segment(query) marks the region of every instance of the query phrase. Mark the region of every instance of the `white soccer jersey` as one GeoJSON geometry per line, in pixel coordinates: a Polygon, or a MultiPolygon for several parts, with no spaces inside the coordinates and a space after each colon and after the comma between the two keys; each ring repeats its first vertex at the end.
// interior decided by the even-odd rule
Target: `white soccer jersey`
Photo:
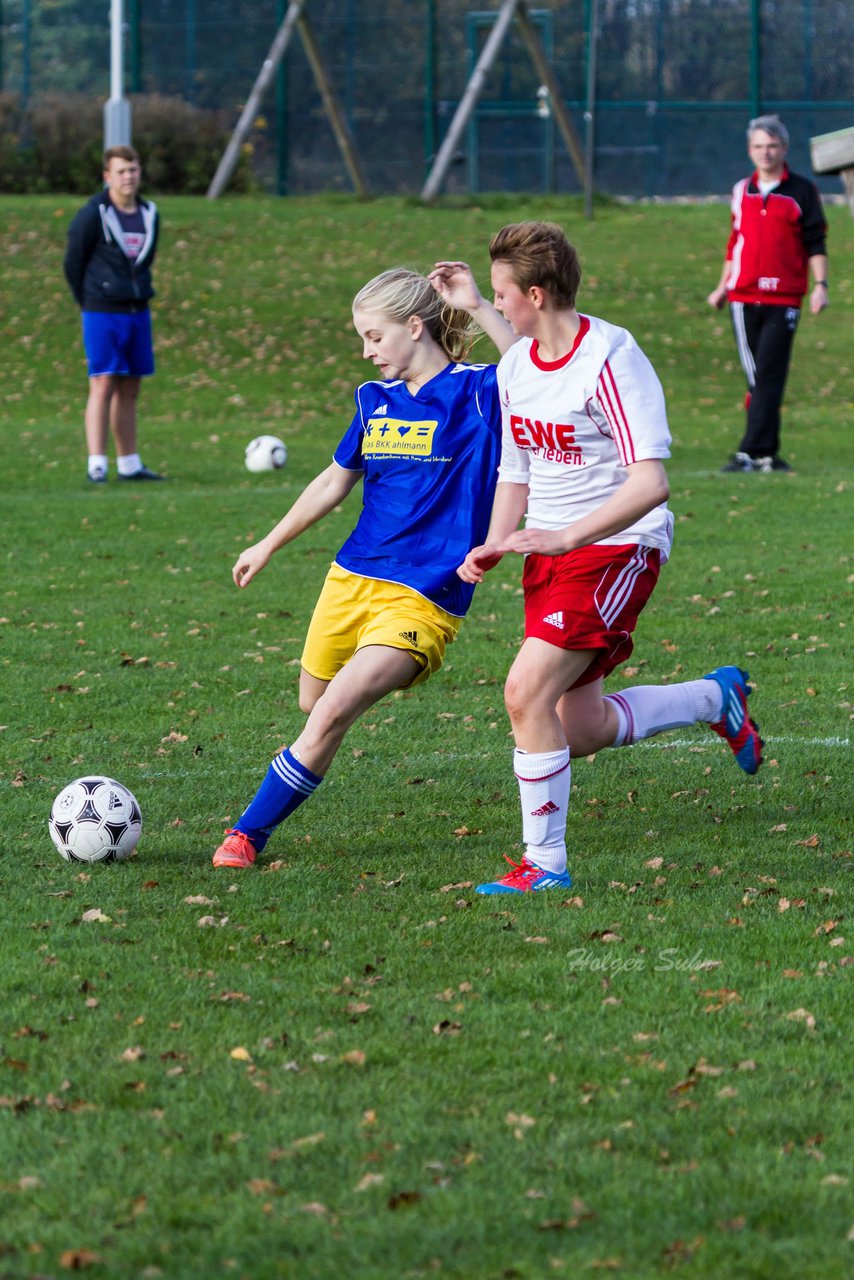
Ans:
{"type": "MultiPolygon", "coordinates": [[[[558,362],[545,362],[539,355],[536,340],[520,339],[505,353],[498,366],[498,385],[502,408],[503,436],[499,481],[529,485],[526,525],[534,528],[561,529],[594,511],[626,482],[625,466],[641,460],[669,458],[670,437],[662,387],[650,362],[627,331],[596,318],[581,316],[581,328],[571,351],[558,362]]],[[[658,548],[666,560],[672,541],[673,516],[663,503],[625,529],[600,541],[612,544],[638,543],[658,548]]]]}

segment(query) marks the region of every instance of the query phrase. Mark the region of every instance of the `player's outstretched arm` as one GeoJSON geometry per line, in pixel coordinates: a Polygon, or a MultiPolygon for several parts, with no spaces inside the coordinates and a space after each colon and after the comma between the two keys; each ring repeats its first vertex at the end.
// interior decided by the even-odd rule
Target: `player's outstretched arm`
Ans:
{"type": "Polygon", "coordinates": [[[496,566],[503,557],[504,551],[500,545],[512,530],[516,529],[527,507],[528,493],[528,484],[500,482],[497,487],[486,543],[471,550],[457,570],[458,576],[467,583],[477,584],[482,581],[485,573],[496,566]]]}
{"type": "Polygon", "coordinates": [[[496,566],[503,557],[502,553],[493,545],[487,543],[474,548],[468,553],[464,562],[457,569],[457,574],[464,582],[475,585],[481,583],[485,573],[496,566]]]}
{"type": "Polygon", "coordinates": [[[562,554],[596,542],[625,530],[655,507],[666,501],[669,495],[669,487],[664,466],[659,459],[647,459],[626,466],[627,478],[625,483],[593,512],[570,525],[558,530],[523,529],[511,534],[501,542],[498,549],[503,553],[513,552],[521,554],[534,553],[549,556],[562,554]]]}
{"type": "Polygon", "coordinates": [[[242,551],[232,569],[232,576],[236,586],[245,587],[264,568],[273,554],[327,514],[344,499],[362,476],[362,472],[346,470],[334,462],[309,484],[279,523],[263,539],[242,551]]]}
{"type": "Polygon", "coordinates": [[[463,261],[441,261],[436,263],[428,278],[436,291],[450,306],[468,313],[493,342],[501,355],[518,339],[509,324],[490,302],[481,295],[470,267],[463,261]]]}

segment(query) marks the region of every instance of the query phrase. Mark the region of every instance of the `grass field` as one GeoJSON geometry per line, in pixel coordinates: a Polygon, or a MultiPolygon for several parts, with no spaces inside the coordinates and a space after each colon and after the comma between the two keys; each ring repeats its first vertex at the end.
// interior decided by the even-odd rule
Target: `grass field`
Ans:
{"type": "Polygon", "coordinates": [[[717,471],[740,435],[742,383],[726,318],[706,308],[726,237],[725,207],[602,207],[589,225],[574,202],[498,199],[429,210],[399,199],[359,204],[343,198],[258,202],[164,199],[155,329],[159,371],[141,396],[143,458],[172,477],[163,486],[86,485],[81,420],[86,381],[76,315],[60,276],[69,198],[3,199],[0,210],[3,585],[0,589],[0,887],[4,902],[0,1031],[0,1277],[58,1277],[69,1271],[142,1280],[456,1276],[466,1280],[591,1276],[841,1280],[854,1274],[854,1161],[851,691],[853,222],[846,208],[831,208],[831,310],[800,324],[786,404],[783,451],[796,475],[724,476],[717,471]],[[714,734],[695,730],[574,763],[569,898],[482,899],[472,889],[517,851],[518,816],[501,682],[520,638],[519,565],[505,561],[483,587],[442,674],[418,692],[389,698],[352,731],[320,793],[272,840],[259,872],[215,873],[209,855],[260,781],[269,757],[302,723],[294,699],[302,637],[327,564],[354,519],[355,499],[284,552],[244,594],[231,586],[230,565],[326,463],[350,417],[352,388],[365,375],[348,310],[355,288],[384,266],[464,256],[486,285],[488,236],[501,224],[528,215],[560,220],[583,253],[581,308],[630,327],[654,361],[669,397],[676,547],[614,687],[698,676],[722,661],[749,667],[768,763],[747,780],[714,734]],[[144,810],[143,840],[129,863],[88,869],[62,863],[47,837],[47,812],[59,787],[85,772],[107,772],[131,786],[144,810]],[[244,444],[262,430],[283,436],[291,456],[284,475],[249,476],[242,464],[244,444]]]}

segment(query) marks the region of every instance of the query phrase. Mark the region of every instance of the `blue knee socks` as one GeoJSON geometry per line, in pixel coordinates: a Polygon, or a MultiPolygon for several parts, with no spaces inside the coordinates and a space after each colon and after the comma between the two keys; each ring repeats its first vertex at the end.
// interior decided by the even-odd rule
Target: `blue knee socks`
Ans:
{"type": "Polygon", "coordinates": [[[316,789],[323,779],[304,767],[286,747],[271,762],[266,776],[253,799],[235,824],[234,829],[240,831],[250,839],[258,852],[262,851],[272,831],[298,808],[316,789]]]}

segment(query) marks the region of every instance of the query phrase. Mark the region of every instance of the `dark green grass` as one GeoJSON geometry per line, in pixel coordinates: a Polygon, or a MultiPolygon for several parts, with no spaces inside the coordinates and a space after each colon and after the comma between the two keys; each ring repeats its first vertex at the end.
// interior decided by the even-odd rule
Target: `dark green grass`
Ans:
{"type": "Polygon", "coordinates": [[[784,450],[797,476],[720,476],[717,468],[737,442],[742,388],[727,324],[702,301],[720,270],[725,208],[602,208],[589,226],[572,203],[494,202],[427,211],[405,201],[166,202],[156,325],[159,372],[141,398],[143,456],[173,477],[167,486],[86,487],[80,423],[85,384],[75,316],[58,274],[69,200],[3,200],[0,227],[4,578],[0,593],[3,1015],[0,1021],[0,1276],[55,1276],[88,1262],[93,1277],[396,1277],[444,1274],[471,1280],[599,1273],[842,1280],[852,1269],[851,953],[850,609],[852,224],[846,209],[831,209],[832,309],[818,321],[802,318],[787,398],[784,450]],[[768,763],[754,780],[741,776],[718,738],[699,729],[574,764],[570,840],[574,890],[563,899],[479,899],[471,889],[518,849],[517,804],[501,685],[521,632],[517,565],[504,563],[486,583],[442,674],[425,689],[388,699],[353,729],[321,792],[272,843],[259,873],[214,873],[209,855],[262,776],[268,756],[300,726],[294,691],[303,635],[326,566],[354,518],[351,505],[286,550],[246,593],[236,593],[228,571],[239,549],[266,530],[329,456],[350,416],[351,393],[363,370],[348,311],[354,289],[383,266],[462,255],[486,283],[486,239],[502,222],[531,214],[559,219],[583,249],[583,308],[629,326],[652,356],[669,393],[676,548],[615,685],[688,678],[730,660],[750,668],[768,763]],[[139,853],[124,866],[81,868],[61,863],[45,830],[51,798],[72,777],[97,770],[125,780],[144,809],[139,853]],[[245,442],[268,429],[288,441],[285,475],[252,477],[241,466],[245,442]]]}

